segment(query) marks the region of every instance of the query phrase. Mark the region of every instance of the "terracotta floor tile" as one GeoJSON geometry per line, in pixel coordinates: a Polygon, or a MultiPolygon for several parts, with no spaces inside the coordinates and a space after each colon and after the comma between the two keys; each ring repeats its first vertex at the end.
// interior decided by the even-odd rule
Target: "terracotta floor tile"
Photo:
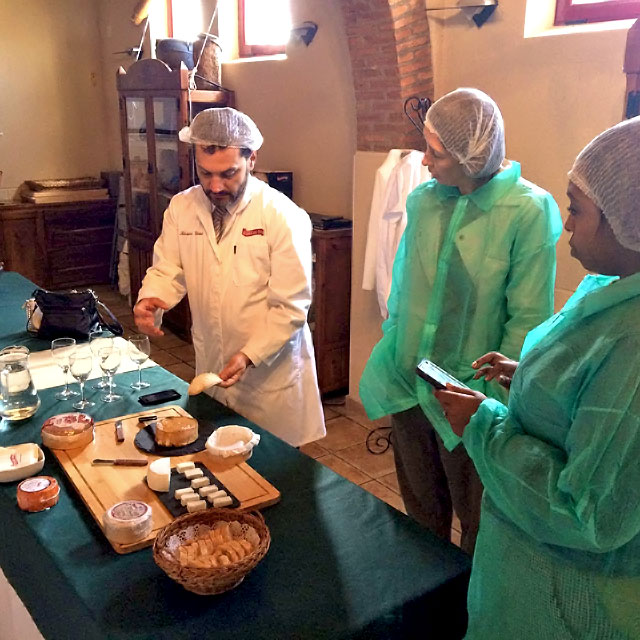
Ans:
{"type": "Polygon", "coordinates": [[[164,367],[169,371],[180,378],[187,382],[191,382],[191,381],[195,376],[195,369],[191,367],[184,363],[180,362],[180,363],[169,365],[164,367]]]}
{"type": "Polygon", "coordinates": [[[404,504],[400,496],[376,480],[372,480],[359,486],[373,495],[382,500],[399,511],[406,513],[404,509],[404,504]]]}
{"type": "Polygon", "coordinates": [[[158,346],[163,349],[168,349],[187,345],[187,343],[183,340],[168,330],[167,329],[163,329],[165,335],[157,337],[152,337],[151,341],[154,345],[158,346]]]}
{"type": "Polygon", "coordinates": [[[151,359],[161,366],[166,367],[170,365],[176,364],[182,361],[174,355],[168,352],[163,350],[158,349],[156,350],[152,350],[151,359]]]}
{"type": "Polygon", "coordinates": [[[367,450],[364,441],[353,446],[335,451],[336,455],[372,478],[377,479],[386,476],[395,471],[395,466],[393,458],[393,453],[390,449],[380,455],[374,455],[367,450]]]}
{"type": "Polygon", "coordinates": [[[372,430],[379,427],[389,425],[389,418],[387,417],[374,421],[369,419],[367,416],[363,406],[359,402],[347,397],[344,405],[340,405],[332,406],[333,409],[342,415],[348,417],[367,429],[372,430]]]}
{"type": "Polygon", "coordinates": [[[318,444],[329,451],[334,452],[344,449],[357,443],[364,443],[368,432],[358,424],[345,417],[338,417],[331,420],[326,423],[327,435],[323,438],[317,441],[318,444]]]}
{"type": "Polygon", "coordinates": [[[181,346],[171,347],[165,347],[167,351],[184,361],[195,360],[195,353],[193,345],[185,344],[181,346]]]}
{"type": "Polygon", "coordinates": [[[371,480],[366,474],[365,474],[333,455],[327,455],[317,458],[317,461],[323,464],[348,480],[356,484],[362,484],[371,480]]]}
{"type": "Polygon", "coordinates": [[[333,419],[339,416],[340,414],[333,409],[328,406],[323,404],[324,417],[325,421],[325,422],[329,420],[333,419]]]}
{"type": "Polygon", "coordinates": [[[307,444],[300,447],[300,451],[310,457],[316,459],[322,456],[326,456],[329,452],[322,447],[316,442],[312,442],[307,444]]]}
{"type": "Polygon", "coordinates": [[[395,493],[400,494],[400,491],[396,472],[395,472],[376,478],[380,483],[386,486],[395,492],[395,493]]]}

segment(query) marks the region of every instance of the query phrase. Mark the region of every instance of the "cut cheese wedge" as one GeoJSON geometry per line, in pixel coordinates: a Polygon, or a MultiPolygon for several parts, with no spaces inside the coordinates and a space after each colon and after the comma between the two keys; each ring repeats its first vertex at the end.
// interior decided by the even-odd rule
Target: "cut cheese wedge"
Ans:
{"type": "Polygon", "coordinates": [[[194,378],[190,384],[188,390],[188,395],[196,395],[208,389],[221,383],[222,379],[215,373],[208,372],[199,375],[194,378]]]}
{"type": "Polygon", "coordinates": [[[171,472],[171,461],[169,457],[165,457],[153,461],[149,466],[147,477],[147,484],[153,491],[160,492],[169,492],[171,472]]]}

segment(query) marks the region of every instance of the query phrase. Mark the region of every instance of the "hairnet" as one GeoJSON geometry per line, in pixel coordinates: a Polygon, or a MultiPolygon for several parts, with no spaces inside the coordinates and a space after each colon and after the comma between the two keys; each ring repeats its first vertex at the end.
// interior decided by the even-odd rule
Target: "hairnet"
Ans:
{"type": "Polygon", "coordinates": [[[263,138],[257,126],[248,115],[229,107],[207,109],[197,114],[190,125],[180,130],[179,139],[183,142],[205,145],[214,145],[222,147],[248,148],[253,151],[258,150],[263,142],[263,138]]]}
{"type": "Polygon", "coordinates": [[[490,176],[498,170],[505,157],[504,125],[501,113],[496,103],[486,94],[476,89],[468,88],[461,88],[447,94],[435,102],[427,112],[425,126],[438,135],[444,147],[462,166],[468,177],[481,178],[490,176]]]}
{"type": "Polygon", "coordinates": [[[623,246],[634,251],[640,251],[640,115],[615,125],[597,136],[579,153],[569,174],[569,180],[573,183],[601,209],[619,243],[623,246]]]}

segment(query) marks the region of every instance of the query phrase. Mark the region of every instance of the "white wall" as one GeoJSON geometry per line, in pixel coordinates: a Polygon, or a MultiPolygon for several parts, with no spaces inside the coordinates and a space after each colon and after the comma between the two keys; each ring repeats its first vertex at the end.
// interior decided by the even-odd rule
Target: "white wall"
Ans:
{"type": "Polygon", "coordinates": [[[297,203],[308,211],[351,217],[352,189],[352,162],[355,151],[355,99],[348,51],[339,0],[294,0],[291,5],[294,25],[309,20],[317,23],[319,28],[315,38],[309,47],[301,43],[289,43],[285,59],[237,61],[223,64],[221,83],[236,91],[237,107],[254,118],[264,135],[265,143],[258,157],[257,170],[292,170],[294,174],[294,197],[297,203]]]}
{"type": "Polygon", "coordinates": [[[85,0],[23,0],[19,2],[0,1],[0,96],[0,171],[4,172],[0,199],[11,199],[19,185],[26,179],[40,179],[96,175],[107,166],[106,136],[103,124],[105,115],[101,75],[101,56],[97,6],[85,0]]]}

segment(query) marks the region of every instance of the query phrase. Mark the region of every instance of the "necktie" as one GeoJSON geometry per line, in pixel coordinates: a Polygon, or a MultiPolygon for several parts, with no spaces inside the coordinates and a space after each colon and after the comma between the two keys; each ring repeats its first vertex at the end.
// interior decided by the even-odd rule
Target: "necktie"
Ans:
{"type": "Polygon", "coordinates": [[[215,205],[213,211],[213,223],[214,229],[216,236],[217,241],[219,244],[224,229],[225,217],[228,211],[223,207],[215,205]]]}

